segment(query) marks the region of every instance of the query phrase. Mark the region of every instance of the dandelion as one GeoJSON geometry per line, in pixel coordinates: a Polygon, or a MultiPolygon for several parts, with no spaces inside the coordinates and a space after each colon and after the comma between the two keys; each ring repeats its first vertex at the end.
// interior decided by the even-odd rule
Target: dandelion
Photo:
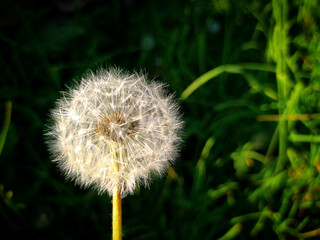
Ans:
{"type": "Polygon", "coordinates": [[[115,228],[120,227],[116,232],[121,232],[121,198],[133,193],[136,187],[140,185],[148,186],[154,174],[162,175],[167,168],[175,160],[180,140],[180,135],[182,124],[177,105],[172,96],[167,94],[163,84],[148,81],[145,75],[136,73],[130,74],[114,68],[87,74],[75,88],[64,93],[51,114],[53,122],[47,134],[49,138],[48,144],[55,161],[68,178],[85,187],[93,186],[101,193],[106,192],[113,197],[113,214],[120,216],[120,224],[112,226],[115,228]]]}

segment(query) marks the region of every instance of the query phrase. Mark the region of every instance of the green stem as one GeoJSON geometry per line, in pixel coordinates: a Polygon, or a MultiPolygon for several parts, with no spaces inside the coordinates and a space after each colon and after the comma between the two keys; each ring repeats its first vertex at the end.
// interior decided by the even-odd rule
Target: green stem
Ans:
{"type": "Polygon", "coordinates": [[[273,48],[273,57],[276,64],[276,74],[278,93],[279,115],[280,116],[279,123],[279,158],[277,163],[275,172],[278,173],[284,169],[287,159],[287,144],[288,126],[285,114],[286,114],[286,106],[288,94],[288,88],[287,83],[289,79],[287,72],[287,68],[286,59],[288,55],[288,41],[289,43],[288,34],[287,18],[288,12],[288,5],[286,0],[273,0],[272,2],[274,14],[275,21],[275,25],[273,31],[273,48]]]}

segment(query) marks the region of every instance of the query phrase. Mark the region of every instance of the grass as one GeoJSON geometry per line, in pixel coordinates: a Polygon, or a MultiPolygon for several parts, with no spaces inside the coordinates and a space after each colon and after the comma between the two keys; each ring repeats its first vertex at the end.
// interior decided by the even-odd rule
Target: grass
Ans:
{"type": "Polygon", "coordinates": [[[214,1],[109,1],[83,1],[84,6],[65,5],[57,1],[39,5],[22,1],[0,3],[0,9],[7,9],[0,17],[0,99],[2,116],[0,126],[4,126],[0,135],[0,227],[2,234],[9,233],[11,240],[27,236],[36,239],[111,239],[111,199],[106,195],[98,195],[92,190],[83,190],[66,181],[50,160],[43,137],[50,109],[63,90],[89,69],[95,69],[101,66],[114,65],[130,70],[143,68],[151,78],[157,77],[168,84],[170,90],[180,98],[186,124],[181,156],[165,178],[154,180],[149,189],[137,189],[135,195],[124,198],[122,207],[124,239],[318,239],[320,234],[320,197],[319,192],[320,152],[319,143],[320,77],[319,44],[320,40],[318,0],[298,1],[275,0],[271,1],[233,1],[218,0],[214,1]],[[8,109],[12,102],[11,121],[8,109]]]}

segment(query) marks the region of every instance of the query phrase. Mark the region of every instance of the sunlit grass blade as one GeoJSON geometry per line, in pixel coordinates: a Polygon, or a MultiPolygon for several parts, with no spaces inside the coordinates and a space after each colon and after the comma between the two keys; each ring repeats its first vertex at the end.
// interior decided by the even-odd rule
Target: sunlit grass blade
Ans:
{"type": "Polygon", "coordinates": [[[300,134],[290,133],[289,138],[292,142],[299,142],[320,143],[320,135],[308,135],[300,134]]]}
{"type": "Polygon", "coordinates": [[[264,64],[254,63],[242,63],[244,64],[239,64],[235,65],[229,64],[219,66],[205,73],[196,79],[185,89],[181,95],[181,99],[184,100],[186,99],[195,91],[210,80],[217,77],[223,73],[239,74],[243,74],[243,70],[249,70],[268,71],[272,72],[275,70],[273,66],[264,64]]]}
{"type": "Polygon", "coordinates": [[[236,224],[230,229],[229,230],[227,233],[217,240],[231,240],[237,237],[242,230],[243,227],[242,224],[238,223],[236,224]]]}

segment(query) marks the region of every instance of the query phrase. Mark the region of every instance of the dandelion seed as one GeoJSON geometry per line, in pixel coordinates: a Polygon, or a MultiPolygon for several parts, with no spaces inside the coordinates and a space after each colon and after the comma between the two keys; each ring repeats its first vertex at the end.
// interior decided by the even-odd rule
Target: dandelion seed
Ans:
{"type": "Polygon", "coordinates": [[[137,185],[148,185],[153,173],[162,174],[176,157],[177,149],[181,139],[180,135],[182,124],[177,105],[172,96],[168,96],[163,85],[153,82],[148,82],[144,74],[130,74],[117,69],[110,70],[101,70],[96,73],[90,73],[83,78],[80,84],[64,93],[51,115],[53,122],[48,133],[49,139],[48,144],[54,159],[67,177],[74,180],[79,184],[85,187],[93,186],[100,192],[106,192],[112,196],[114,188],[118,188],[122,197],[132,193],[137,185]]]}

